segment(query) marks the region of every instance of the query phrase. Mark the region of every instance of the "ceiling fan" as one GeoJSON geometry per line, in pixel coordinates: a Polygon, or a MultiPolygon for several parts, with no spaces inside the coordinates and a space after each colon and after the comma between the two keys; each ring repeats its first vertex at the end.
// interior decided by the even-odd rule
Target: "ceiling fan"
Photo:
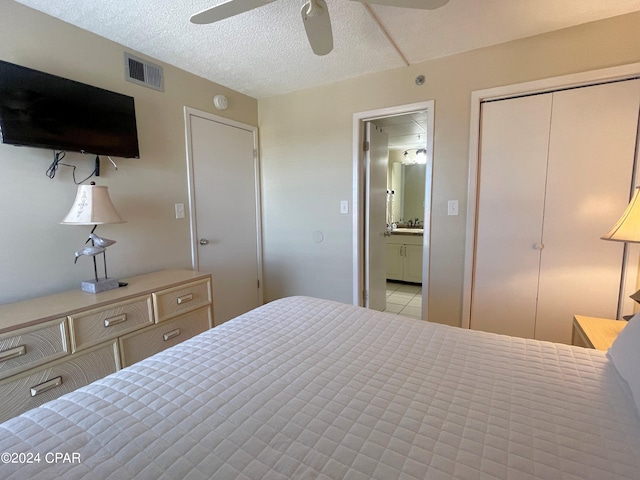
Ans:
{"type": "MultiPolygon", "coordinates": [[[[333,50],[333,40],[331,24],[325,0],[307,0],[303,6],[301,12],[302,19],[311,48],[316,55],[325,55],[333,50]]],[[[254,9],[273,2],[276,0],[228,0],[228,1],[202,11],[191,16],[190,21],[195,24],[210,24],[254,9]]],[[[363,3],[408,8],[433,10],[445,5],[450,0],[351,0],[363,3]]]]}

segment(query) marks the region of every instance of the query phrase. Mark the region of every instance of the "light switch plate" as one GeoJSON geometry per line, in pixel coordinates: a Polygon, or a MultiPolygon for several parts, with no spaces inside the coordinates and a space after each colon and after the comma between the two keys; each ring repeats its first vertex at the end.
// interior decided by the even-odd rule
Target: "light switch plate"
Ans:
{"type": "Polygon", "coordinates": [[[458,200],[449,200],[448,203],[448,215],[451,216],[457,216],[459,213],[459,205],[458,200]]]}
{"type": "Polygon", "coordinates": [[[342,200],[340,203],[340,213],[343,214],[348,214],[349,212],[349,201],[347,200],[342,200]]]}
{"type": "Polygon", "coordinates": [[[180,219],[185,218],[185,211],[184,204],[180,203],[176,203],[178,204],[175,204],[175,217],[176,219],[180,219]]]}

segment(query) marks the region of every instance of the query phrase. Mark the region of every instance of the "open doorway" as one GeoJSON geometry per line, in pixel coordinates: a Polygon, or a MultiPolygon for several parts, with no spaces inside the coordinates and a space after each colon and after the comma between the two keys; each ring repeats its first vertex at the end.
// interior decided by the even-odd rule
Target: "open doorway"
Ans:
{"type": "Polygon", "coordinates": [[[354,303],[374,309],[388,311],[427,320],[428,302],[433,136],[433,101],[354,114],[354,303]]]}

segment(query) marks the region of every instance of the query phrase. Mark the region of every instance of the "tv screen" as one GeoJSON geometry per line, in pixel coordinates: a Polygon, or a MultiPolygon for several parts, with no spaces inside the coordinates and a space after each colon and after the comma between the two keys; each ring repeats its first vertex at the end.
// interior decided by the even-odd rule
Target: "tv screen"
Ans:
{"type": "Polygon", "coordinates": [[[0,135],[3,143],[8,144],[120,157],[139,158],[139,153],[134,103],[132,97],[109,91],[0,60],[0,135]]]}

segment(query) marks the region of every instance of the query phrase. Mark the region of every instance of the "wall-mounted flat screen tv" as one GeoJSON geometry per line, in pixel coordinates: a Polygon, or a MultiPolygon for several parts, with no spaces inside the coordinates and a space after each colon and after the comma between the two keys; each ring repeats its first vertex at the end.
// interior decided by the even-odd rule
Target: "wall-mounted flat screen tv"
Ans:
{"type": "Polygon", "coordinates": [[[0,134],[2,143],[64,151],[73,151],[99,155],[134,158],[139,158],[139,151],[134,102],[132,97],[124,95],[6,62],[0,60],[0,134]]]}

